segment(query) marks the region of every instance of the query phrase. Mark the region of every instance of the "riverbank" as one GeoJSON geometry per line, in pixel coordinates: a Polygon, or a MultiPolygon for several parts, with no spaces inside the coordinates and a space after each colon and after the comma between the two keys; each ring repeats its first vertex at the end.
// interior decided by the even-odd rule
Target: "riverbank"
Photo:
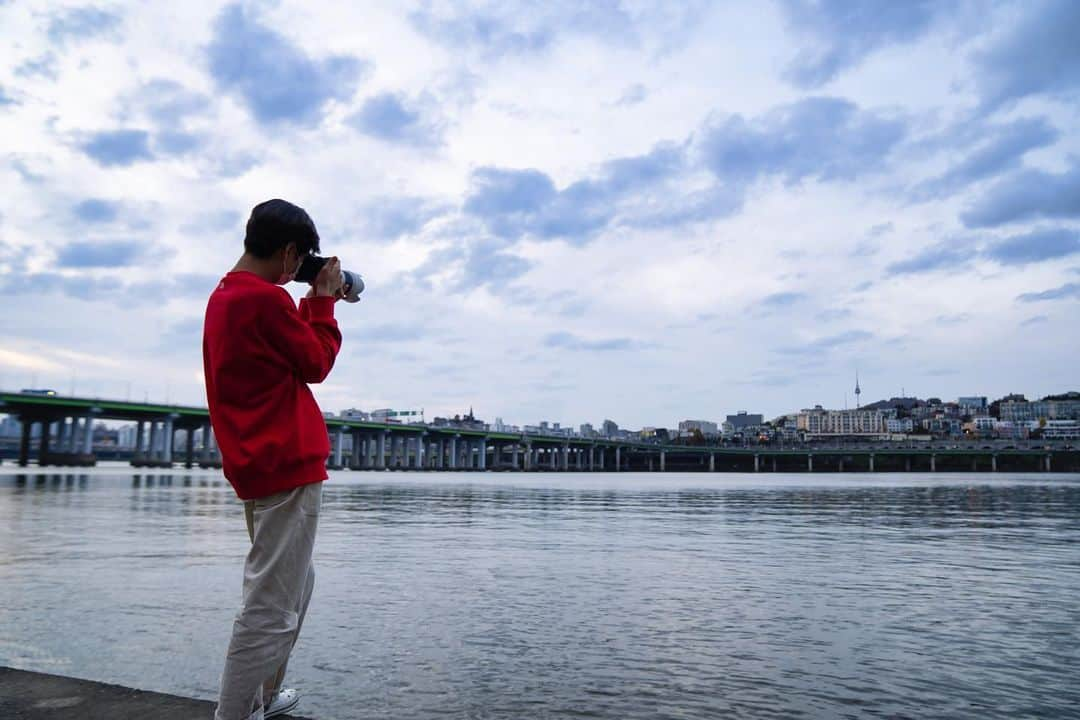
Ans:
{"type": "MultiPolygon", "coordinates": [[[[153,717],[157,720],[194,720],[213,717],[214,703],[205,701],[73,678],[0,667],[0,717],[10,720],[131,720],[153,717]]],[[[281,720],[307,720],[298,715],[283,715],[281,720]]]]}

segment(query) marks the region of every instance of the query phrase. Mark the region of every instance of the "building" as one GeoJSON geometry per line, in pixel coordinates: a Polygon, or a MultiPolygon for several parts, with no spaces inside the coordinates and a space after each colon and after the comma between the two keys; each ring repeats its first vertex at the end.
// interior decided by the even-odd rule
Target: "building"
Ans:
{"type": "Polygon", "coordinates": [[[650,427],[644,427],[640,430],[639,435],[640,439],[647,441],[665,442],[670,439],[670,434],[668,430],[664,428],[650,427]]]}
{"type": "Polygon", "coordinates": [[[340,412],[340,418],[345,419],[363,421],[368,421],[370,418],[370,414],[357,408],[350,408],[340,412]]]}
{"type": "Polygon", "coordinates": [[[137,446],[138,425],[134,424],[125,424],[118,428],[117,433],[117,444],[119,448],[134,450],[137,446]]]}
{"type": "MultiPolygon", "coordinates": [[[[370,414],[370,419],[375,422],[386,423],[407,423],[420,422],[422,418],[422,411],[408,410],[396,410],[388,408],[372,410],[370,414]]],[[[472,412],[470,408],[470,413],[468,418],[472,418],[472,412]]]]}
{"type": "Polygon", "coordinates": [[[887,432],[891,434],[907,434],[914,432],[914,422],[910,417],[906,418],[888,417],[885,419],[887,432]]]}
{"type": "Polygon", "coordinates": [[[700,432],[703,437],[708,438],[713,438],[718,437],[720,433],[717,423],[703,420],[685,420],[680,422],[678,426],[679,436],[687,436],[692,435],[695,431],[700,432]]]}
{"type": "Polygon", "coordinates": [[[806,437],[815,437],[882,436],[888,434],[886,414],[880,410],[825,410],[820,405],[810,409],[806,409],[800,412],[797,419],[797,428],[804,433],[806,437]]]}
{"type": "Polygon", "coordinates": [[[1000,419],[1004,421],[1021,422],[1036,420],[1080,420],[1080,395],[1076,399],[1072,398],[1034,401],[1018,400],[1002,401],[999,406],[1000,419]]]}
{"type": "Polygon", "coordinates": [[[1038,421],[1003,421],[999,420],[994,425],[994,435],[999,438],[1008,439],[1028,439],[1031,431],[1038,428],[1038,421]]]}
{"type": "Polygon", "coordinates": [[[584,438],[592,438],[596,437],[597,433],[593,427],[590,423],[585,423],[580,425],[579,432],[580,436],[584,438]]]}
{"type": "Polygon", "coordinates": [[[988,407],[987,396],[967,396],[965,397],[959,397],[956,404],[961,408],[967,411],[968,414],[984,413],[988,407]]]}
{"type": "Polygon", "coordinates": [[[1066,440],[1067,439],[1080,439],[1080,422],[1073,420],[1048,420],[1041,429],[1041,434],[1044,439],[1066,440]]]}
{"type": "Polygon", "coordinates": [[[13,439],[21,437],[21,424],[15,416],[11,415],[6,415],[0,419],[0,438],[9,438],[13,439]]]}
{"type": "Polygon", "coordinates": [[[619,436],[619,426],[613,420],[605,419],[602,424],[601,435],[606,438],[615,438],[619,436]]]}
{"type": "Polygon", "coordinates": [[[737,431],[745,428],[761,426],[764,422],[762,414],[749,414],[745,411],[740,411],[735,415],[728,415],[726,418],[726,423],[729,423],[734,431],[737,431]]]}
{"type": "Polygon", "coordinates": [[[928,418],[921,421],[921,427],[933,436],[942,437],[956,437],[962,435],[962,425],[959,419],[942,415],[937,417],[928,418]]]}

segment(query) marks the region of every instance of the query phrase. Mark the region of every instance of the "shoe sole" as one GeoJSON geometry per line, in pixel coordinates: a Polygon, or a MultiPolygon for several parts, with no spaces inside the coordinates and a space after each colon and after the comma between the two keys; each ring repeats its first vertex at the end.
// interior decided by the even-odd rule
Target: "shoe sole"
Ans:
{"type": "Polygon", "coordinates": [[[284,707],[277,709],[272,712],[268,712],[264,713],[264,718],[267,720],[290,712],[298,706],[299,702],[299,696],[292,703],[284,707]]]}

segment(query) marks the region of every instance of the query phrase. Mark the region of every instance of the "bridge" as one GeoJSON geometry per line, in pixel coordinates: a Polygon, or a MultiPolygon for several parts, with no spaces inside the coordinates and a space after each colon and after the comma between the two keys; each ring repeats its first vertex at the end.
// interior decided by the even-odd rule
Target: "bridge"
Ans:
{"type": "MultiPolygon", "coordinates": [[[[940,472],[949,471],[1080,472],[1080,451],[1065,447],[1006,448],[854,447],[802,447],[779,449],[766,446],[744,448],[668,445],[609,439],[522,434],[416,424],[383,423],[330,417],[325,420],[332,448],[328,463],[330,469],[377,470],[636,471],[771,472],[940,472]]],[[[37,465],[93,465],[98,460],[93,443],[93,421],[104,419],[135,422],[137,439],[130,455],[131,464],[138,467],[221,467],[207,408],[91,398],[0,392],[0,413],[14,416],[22,423],[17,462],[22,467],[30,464],[32,438],[37,434],[37,465]]]]}

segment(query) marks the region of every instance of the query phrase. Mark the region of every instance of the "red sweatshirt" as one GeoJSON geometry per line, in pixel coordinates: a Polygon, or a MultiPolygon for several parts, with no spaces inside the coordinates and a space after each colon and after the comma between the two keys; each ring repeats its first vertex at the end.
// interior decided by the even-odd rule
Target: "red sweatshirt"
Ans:
{"type": "Polygon", "coordinates": [[[241,499],[257,498],[327,479],[325,464],[331,448],[323,416],[307,384],[322,382],[330,372],[342,341],[334,315],[334,298],[322,297],[301,300],[299,312],[286,290],[247,271],[227,273],[209,298],[205,317],[203,343],[204,371],[210,417],[223,462],[224,473],[241,499]]]}

